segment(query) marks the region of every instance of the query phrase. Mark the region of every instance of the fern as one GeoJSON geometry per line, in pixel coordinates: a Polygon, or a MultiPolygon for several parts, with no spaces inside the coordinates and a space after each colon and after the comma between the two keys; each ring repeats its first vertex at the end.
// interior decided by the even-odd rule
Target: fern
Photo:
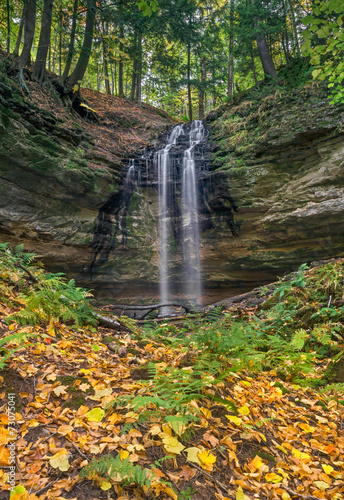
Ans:
{"type": "Polygon", "coordinates": [[[28,336],[33,337],[37,337],[37,334],[29,334],[20,332],[16,332],[0,339],[0,369],[3,369],[7,360],[17,351],[21,349],[28,336]],[[13,343],[20,344],[15,348],[9,348],[8,346],[13,343]]]}
{"type": "Polygon", "coordinates": [[[26,302],[26,308],[8,317],[8,321],[14,320],[21,324],[29,324],[33,325],[37,323],[55,321],[53,322],[61,321],[65,322],[72,321],[75,325],[80,326],[85,323],[92,324],[96,323],[91,306],[87,303],[87,298],[90,294],[88,291],[76,286],[74,280],[67,281],[61,273],[59,274],[49,274],[40,276],[37,285],[30,290],[27,294],[19,296],[26,302]]]}
{"type": "Polygon", "coordinates": [[[139,465],[134,465],[129,461],[129,457],[122,461],[119,454],[115,458],[110,455],[97,459],[95,458],[90,461],[90,463],[83,467],[79,474],[81,478],[93,479],[97,476],[107,480],[113,480],[120,483],[124,486],[135,484],[141,487],[145,486],[149,489],[152,483],[151,472],[147,469],[143,468],[139,465]]]}

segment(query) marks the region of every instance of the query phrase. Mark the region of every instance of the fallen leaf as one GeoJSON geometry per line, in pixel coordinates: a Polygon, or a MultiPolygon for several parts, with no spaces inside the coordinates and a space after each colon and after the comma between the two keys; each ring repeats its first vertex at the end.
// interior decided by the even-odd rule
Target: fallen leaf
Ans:
{"type": "Polygon", "coordinates": [[[166,435],[162,440],[165,448],[167,452],[168,452],[176,454],[180,454],[185,448],[178,440],[177,438],[166,435]]]}
{"type": "Polygon", "coordinates": [[[283,477],[275,473],[269,473],[265,475],[265,476],[266,481],[273,483],[278,483],[282,481],[283,479],[283,477]]]}
{"type": "Polygon", "coordinates": [[[245,405],[243,406],[242,407],[238,409],[238,412],[242,414],[243,415],[249,415],[250,411],[248,407],[245,405]]]}
{"type": "Polygon", "coordinates": [[[228,420],[236,425],[240,425],[242,423],[242,419],[238,417],[230,415],[226,415],[226,417],[228,420]]]}
{"type": "Polygon", "coordinates": [[[64,448],[61,450],[48,460],[52,468],[57,468],[61,471],[67,471],[70,467],[70,465],[68,459],[68,451],[64,448]]]}
{"type": "Polygon", "coordinates": [[[216,457],[207,450],[198,453],[198,458],[199,458],[201,462],[201,466],[204,470],[211,471],[213,470],[213,465],[216,461],[216,457]]]}
{"type": "Polygon", "coordinates": [[[203,451],[196,447],[188,447],[190,448],[186,448],[185,451],[187,454],[187,460],[196,464],[201,465],[201,462],[198,456],[198,453],[203,451]]]}
{"type": "Polygon", "coordinates": [[[86,413],[86,416],[90,422],[99,422],[103,419],[105,415],[105,411],[102,409],[98,407],[96,407],[86,413]]]}
{"type": "Polygon", "coordinates": [[[247,495],[245,495],[241,486],[240,485],[236,493],[236,500],[250,500],[250,496],[249,498],[247,495]]]}
{"type": "Polygon", "coordinates": [[[68,393],[66,392],[67,386],[60,385],[60,386],[55,387],[52,391],[56,397],[60,397],[60,396],[68,393]]]}

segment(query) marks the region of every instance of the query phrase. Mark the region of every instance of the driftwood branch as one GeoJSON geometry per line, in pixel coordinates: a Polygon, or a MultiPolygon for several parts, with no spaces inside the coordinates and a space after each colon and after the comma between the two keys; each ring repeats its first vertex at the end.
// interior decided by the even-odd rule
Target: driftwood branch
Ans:
{"type": "Polygon", "coordinates": [[[155,310],[158,310],[164,307],[170,307],[183,308],[186,313],[194,312],[197,310],[193,304],[187,303],[166,302],[166,303],[155,304],[138,306],[132,305],[126,305],[118,304],[113,306],[114,309],[121,309],[123,313],[128,310],[135,311],[145,311],[138,320],[143,320],[146,316],[155,310]]]}
{"type": "Polygon", "coordinates": [[[128,333],[132,333],[132,330],[126,326],[123,325],[119,322],[115,320],[101,315],[97,313],[92,314],[98,320],[99,324],[111,329],[118,331],[122,330],[126,330],[128,333]]]}

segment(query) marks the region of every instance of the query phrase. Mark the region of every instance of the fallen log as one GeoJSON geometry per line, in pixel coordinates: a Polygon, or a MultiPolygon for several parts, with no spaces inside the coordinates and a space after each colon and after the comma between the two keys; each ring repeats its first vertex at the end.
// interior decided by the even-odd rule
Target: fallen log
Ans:
{"type": "Polygon", "coordinates": [[[128,327],[115,320],[101,315],[97,313],[92,314],[97,320],[99,324],[111,329],[118,331],[123,330],[127,331],[128,333],[132,333],[132,330],[128,327]]]}
{"type": "Polygon", "coordinates": [[[144,314],[137,320],[142,320],[149,314],[155,310],[158,310],[164,307],[168,307],[183,308],[187,314],[189,313],[197,311],[197,308],[191,304],[171,302],[165,302],[167,303],[154,304],[138,306],[132,305],[117,304],[112,306],[114,310],[115,309],[122,309],[122,315],[126,311],[144,311],[144,314]]]}

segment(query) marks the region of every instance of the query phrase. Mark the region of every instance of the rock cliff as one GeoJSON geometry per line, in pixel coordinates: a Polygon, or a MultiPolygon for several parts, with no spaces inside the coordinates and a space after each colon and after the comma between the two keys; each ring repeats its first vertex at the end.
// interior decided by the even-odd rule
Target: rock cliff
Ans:
{"type": "Polygon", "coordinates": [[[215,172],[222,172],[226,178],[229,192],[240,210],[235,218],[240,227],[239,235],[234,238],[221,237],[221,244],[212,260],[209,249],[204,258],[207,268],[217,268],[221,280],[230,277],[246,280],[256,274],[267,272],[281,275],[285,270],[295,269],[300,263],[344,255],[344,106],[330,106],[325,88],[310,84],[302,89],[292,92],[275,92],[257,100],[248,99],[208,117],[213,150],[212,161],[215,172]]]}
{"type": "MultiPolygon", "coordinates": [[[[24,243],[26,249],[38,253],[50,270],[65,272],[80,283],[97,290],[99,298],[148,298],[157,296],[159,272],[158,210],[157,185],[147,180],[126,199],[124,192],[125,177],[129,158],[136,157],[144,167],[143,148],[154,143],[174,123],[165,113],[147,105],[139,107],[122,99],[112,98],[84,89],[83,95],[96,114],[96,122],[72,115],[49,93],[43,93],[31,82],[31,100],[24,96],[9,79],[2,77],[0,81],[0,241],[8,241],[13,245],[24,243]]],[[[209,148],[205,147],[202,154],[210,169],[203,181],[200,203],[202,236],[201,247],[202,270],[205,280],[205,302],[211,302],[271,280],[304,262],[344,255],[344,107],[329,106],[325,88],[309,85],[300,91],[289,92],[285,90],[269,92],[220,109],[210,115],[206,122],[209,133],[209,148]]],[[[176,247],[173,269],[175,294],[178,295],[180,256],[176,247]]]]}
{"type": "Polygon", "coordinates": [[[168,127],[175,123],[166,113],[146,104],[139,106],[124,99],[106,96],[86,89],[81,90],[86,100],[85,115],[89,108],[95,111],[90,118],[83,118],[65,108],[53,91],[43,91],[33,82],[29,82],[31,97],[24,96],[14,80],[0,73],[0,242],[9,241],[13,246],[23,242],[26,249],[37,253],[51,271],[62,271],[82,282],[90,281],[89,270],[94,229],[101,207],[122,191],[127,161],[135,152],[154,140],[168,127]]]}

